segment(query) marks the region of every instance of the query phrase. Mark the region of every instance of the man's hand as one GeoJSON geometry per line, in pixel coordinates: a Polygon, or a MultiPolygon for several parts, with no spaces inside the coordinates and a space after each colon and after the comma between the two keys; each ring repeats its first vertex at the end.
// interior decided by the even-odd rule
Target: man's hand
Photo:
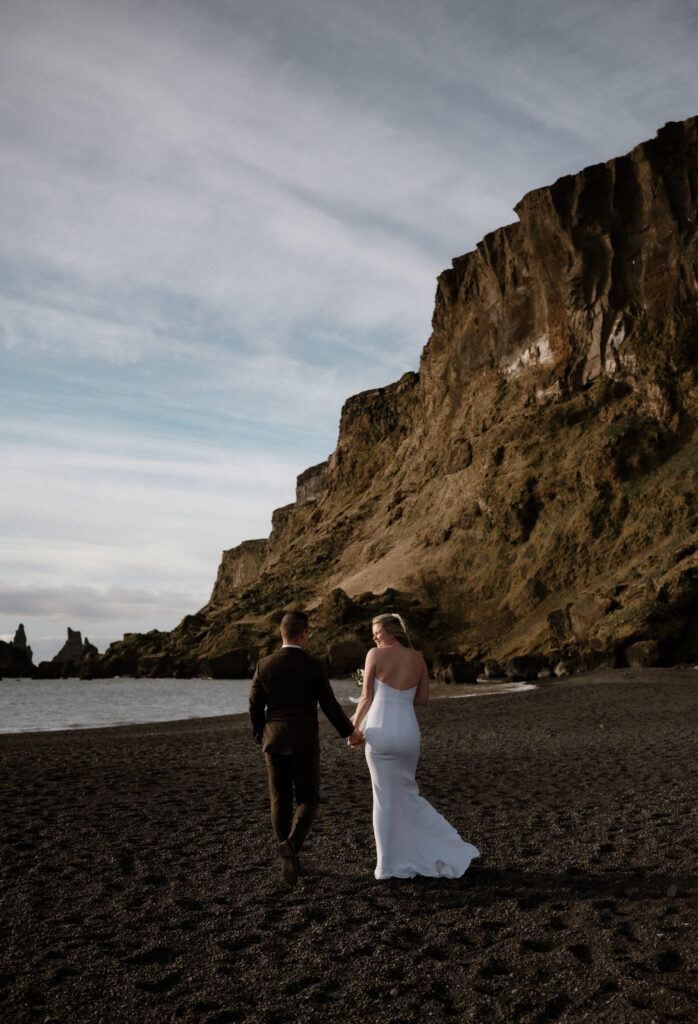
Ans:
{"type": "Polygon", "coordinates": [[[364,742],[364,734],[359,730],[355,729],[353,733],[348,737],[347,742],[348,745],[353,748],[357,748],[361,746],[364,742]]]}

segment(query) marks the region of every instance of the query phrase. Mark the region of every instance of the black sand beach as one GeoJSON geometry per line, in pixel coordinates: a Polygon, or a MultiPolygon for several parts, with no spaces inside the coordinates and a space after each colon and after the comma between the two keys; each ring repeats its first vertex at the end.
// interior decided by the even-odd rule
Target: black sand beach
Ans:
{"type": "Polygon", "coordinates": [[[696,752],[698,671],[656,669],[595,673],[512,695],[435,701],[419,713],[423,733],[420,790],[484,855],[460,880],[375,881],[369,776],[362,753],[353,753],[322,724],[323,803],[303,860],[308,871],[293,891],[284,887],[270,837],[263,757],[251,741],[244,716],[104,730],[0,736],[1,821],[0,1019],[4,1024],[90,1022],[260,1022],[363,1021],[582,1022],[695,1022],[698,1018],[696,752]]]}

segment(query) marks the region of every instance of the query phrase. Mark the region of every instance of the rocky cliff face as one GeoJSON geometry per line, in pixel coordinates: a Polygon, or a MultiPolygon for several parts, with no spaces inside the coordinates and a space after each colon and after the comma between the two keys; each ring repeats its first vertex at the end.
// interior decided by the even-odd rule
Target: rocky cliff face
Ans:
{"type": "Polygon", "coordinates": [[[698,118],[667,126],[626,156],[600,164],[526,195],[516,209],[519,221],[494,232],[438,278],[432,334],[422,354],[419,373],[408,373],[395,384],[348,398],[342,411],[337,447],[327,462],[300,474],[296,502],[274,512],[272,535],[225,552],[210,603],[170,633],[130,637],[101,656],[102,669],[143,670],[159,661],[183,673],[209,670],[226,657],[246,664],[276,642],[276,624],[285,606],[300,604],[313,610],[317,654],[342,650],[342,668],[370,644],[370,618],[377,610],[402,610],[427,654],[448,650],[476,660],[530,655],[537,665],[679,661],[698,656],[698,478],[695,428],[698,400],[698,118]]]}
{"type": "MultiPolygon", "coordinates": [[[[440,275],[432,337],[423,357],[424,381],[440,381],[459,391],[461,383],[486,365],[497,366],[510,380],[531,365],[541,369],[541,379],[581,386],[606,373],[615,375],[635,356],[627,340],[648,323],[660,326],[695,316],[696,288],[696,118],[682,124],[668,124],[653,141],[640,145],[627,156],[597,165],[527,195],[516,208],[520,221],[487,236],[474,252],[454,261],[452,269],[440,275]]],[[[441,389],[431,389],[436,398],[441,389]]]]}

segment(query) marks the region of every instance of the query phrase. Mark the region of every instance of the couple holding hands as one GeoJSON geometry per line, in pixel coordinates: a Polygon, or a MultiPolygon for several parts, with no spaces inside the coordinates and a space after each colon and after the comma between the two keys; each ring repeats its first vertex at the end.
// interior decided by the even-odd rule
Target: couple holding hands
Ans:
{"type": "Polygon", "coordinates": [[[298,876],[298,857],[319,803],[320,777],[317,705],[352,748],[365,745],[373,792],[373,824],[377,853],[376,878],[427,876],[460,877],[479,854],[476,848],[462,840],[455,829],[419,793],[415,777],[420,745],[420,732],[414,708],[429,700],[429,678],[423,656],[413,648],[401,616],[391,613],[378,616],[373,620],[373,648],[367,654],[363,677],[363,688],[353,723],[345,714],[334,695],[323,665],[304,651],[311,636],[308,617],[303,611],[290,611],[281,620],[282,648],[258,662],[250,690],[249,713],[254,738],[264,751],[268,772],[272,827],[276,836],[284,880],[294,886],[298,876]]]}

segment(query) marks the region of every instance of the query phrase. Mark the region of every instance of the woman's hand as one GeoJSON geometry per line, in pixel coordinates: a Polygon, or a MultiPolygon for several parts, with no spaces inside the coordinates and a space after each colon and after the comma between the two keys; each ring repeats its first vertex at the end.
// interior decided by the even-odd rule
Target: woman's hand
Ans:
{"type": "Polygon", "coordinates": [[[353,748],[357,748],[361,746],[364,742],[364,735],[359,729],[355,729],[351,736],[348,737],[347,741],[347,745],[353,748]]]}

